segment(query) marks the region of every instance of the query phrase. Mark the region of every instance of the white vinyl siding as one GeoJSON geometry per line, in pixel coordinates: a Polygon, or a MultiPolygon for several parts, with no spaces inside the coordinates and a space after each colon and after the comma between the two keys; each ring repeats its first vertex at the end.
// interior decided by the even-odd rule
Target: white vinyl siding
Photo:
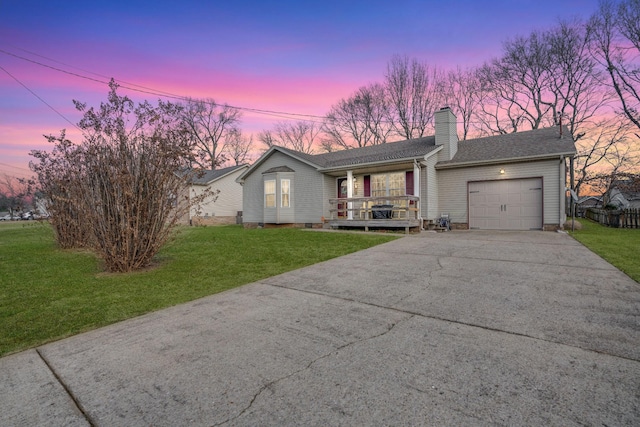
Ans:
{"type": "Polygon", "coordinates": [[[426,182],[424,186],[425,192],[423,197],[422,214],[424,218],[433,220],[440,217],[439,206],[438,183],[438,173],[436,172],[435,165],[437,161],[437,156],[432,156],[427,159],[427,164],[424,175],[426,176],[426,182]]]}
{"type": "Polygon", "coordinates": [[[246,167],[237,170],[214,181],[207,185],[192,185],[190,193],[192,197],[197,197],[207,190],[214,192],[219,192],[213,197],[208,197],[198,206],[192,207],[190,211],[190,217],[200,216],[225,217],[235,217],[239,211],[243,211],[243,187],[235,181],[246,169],[246,167]]]}

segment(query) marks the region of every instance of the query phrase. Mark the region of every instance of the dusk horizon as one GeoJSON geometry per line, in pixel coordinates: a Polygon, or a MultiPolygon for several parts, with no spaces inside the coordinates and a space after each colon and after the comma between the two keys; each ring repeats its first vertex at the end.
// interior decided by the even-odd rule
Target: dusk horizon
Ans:
{"type": "Polygon", "coordinates": [[[349,96],[362,86],[383,80],[388,62],[395,55],[403,55],[445,70],[478,66],[500,55],[503,43],[517,36],[526,36],[535,30],[547,30],[560,20],[587,19],[597,8],[597,1],[535,2],[491,2],[490,6],[467,1],[444,4],[428,1],[409,1],[391,5],[384,2],[354,2],[347,5],[337,2],[301,6],[291,1],[268,5],[258,1],[236,5],[211,5],[164,3],[150,10],[141,2],[122,2],[92,5],[88,10],[80,2],[67,2],[63,5],[27,1],[0,5],[0,85],[3,95],[0,101],[0,174],[18,177],[32,176],[28,166],[31,149],[51,150],[43,135],[58,135],[63,128],[74,142],[80,142],[79,132],[72,126],[82,118],[74,108],[72,99],[97,106],[107,98],[109,78],[114,78],[122,86],[119,92],[137,101],[173,100],[183,98],[209,99],[241,108],[243,115],[240,127],[248,136],[272,128],[277,121],[307,119],[319,121],[337,101],[349,96]]]}

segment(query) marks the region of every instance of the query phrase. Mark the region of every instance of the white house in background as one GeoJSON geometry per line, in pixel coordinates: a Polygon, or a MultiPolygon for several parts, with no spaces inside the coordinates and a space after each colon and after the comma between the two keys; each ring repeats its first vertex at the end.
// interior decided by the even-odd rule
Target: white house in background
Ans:
{"type": "Polygon", "coordinates": [[[192,207],[189,213],[188,222],[193,225],[203,225],[236,224],[239,216],[243,209],[243,187],[236,181],[239,176],[248,169],[249,165],[242,165],[213,170],[207,170],[200,176],[193,178],[188,188],[190,200],[202,194],[207,190],[214,192],[219,191],[215,200],[208,198],[200,205],[192,207]]]}
{"type": "Polygon", "coordinates": [[[241,173],[237,180],[243,187],[243,222],[246,227],[294,226],[299,227],[345,227],[422,229],[447,214],[453,228],[463,229],[525,230],[534,229],[556,230],[565,223],[565,192],[568,161],[576,152],[574,142],[567,128],[554,127],[458,142],[455,116],[449,108],[443,108],[435,113],[435,136],[315,155],[311,155],[276,146],[272,147],[251,166],[241,173]]]}

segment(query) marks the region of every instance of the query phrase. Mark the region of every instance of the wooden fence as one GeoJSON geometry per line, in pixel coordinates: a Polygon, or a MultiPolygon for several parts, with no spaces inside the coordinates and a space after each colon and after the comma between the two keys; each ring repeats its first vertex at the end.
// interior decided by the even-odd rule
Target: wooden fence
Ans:
{"type": "Polygon", "coordinates": [[[586,212],[585,216],[590,219],[606,226],[617,228],[640,228],[640,209],[610,210],[589,208],[586,212]]]}

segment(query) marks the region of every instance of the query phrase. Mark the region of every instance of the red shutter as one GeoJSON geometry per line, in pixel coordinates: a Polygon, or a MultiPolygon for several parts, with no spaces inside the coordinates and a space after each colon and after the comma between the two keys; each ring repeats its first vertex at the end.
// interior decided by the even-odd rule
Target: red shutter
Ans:
{"type": "Polygon", "coordinates": [[[370,184],[370,175],[365,175],[364,178],[364,196],[366,197],[370,197],[371,193],[370,184]]]}
{"type": "Polygon", "coordinates": [[[406,181],[405,185],[406,195],[414,195],[414,184],[413,171],[407,171],[405,181],[406,181]]]}

